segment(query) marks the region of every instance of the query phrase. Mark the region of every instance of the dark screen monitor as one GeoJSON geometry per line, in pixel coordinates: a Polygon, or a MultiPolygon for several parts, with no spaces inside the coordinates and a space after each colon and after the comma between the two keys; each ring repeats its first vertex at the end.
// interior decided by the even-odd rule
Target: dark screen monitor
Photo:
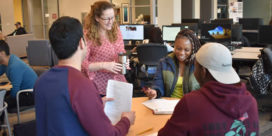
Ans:
{"type": "Polygon", "coordinates": [[[198,28],[201,28],[201,23],[202,25],[203,21],[204,20],[198,19],[186,18],[188,19],[185,18],[184,20],[183,18],[181,22],[184,23],[197,23],[198,24],[198,28]]]}
{"type": "Polygon", "coordinates": [[[137,25],[139,24],[135,25],[130,24],[128,25],[120,25],[120,30],[122,34],[123,40],[133,40],[131,41],[135,40],[134,41],[140,40],[144,40],[144,25],[137,25]]]}
{"type": "Polygon", "coordinates": [[[202,24],[201,27],[201,40],[208,42],[230,42],[232,37],[231,36],[231,24],[202,24]]]}
{"type": "Polygon", "coordinates": [[[191,19],[186,18],[188,19],[182,19],[182,23],[199,23],[197,24],[201,23],[200,19],[195,19],[189,18],[191,19]]]}
{"type": "Polygon", "coordinates": [[[145,24],[144,27],[144,39],[150,39],[151,35],[151,32],[152,30],[155,26],[152,24],[145,24]]]}
{"type": "Polygon", "coordinates": [[[180,26],[171,26],[163,25],[162,28],[162,33],[163,41],[172,42],[174,42],[177,34],[180,32],[181,28],[180,26]]]}
{"type": "Polygon", "coordinates": [[[263,19],[261,18],[239,18],[239,24],[242,24],[243,26],[243,30],[258,30],[258,27],[261,25],[263,25],[263,19]]]}
{"type": "Polygon", "coordinates": [[[261,25],[259,28],[258,43],[263,44],[272,44],[272,37],[271,39],[272,33],[272,26],[270,25],[261,25]]]}
{"type": "Polygon", "coordinates": [[[193,31],[197,34],[198,34],[198,24],[196,23],[184,23],[180,24],[174,23],[170,25],[173,26],[177,26],[181,27],[181,30],[185,29],[189,29],[193,31]]]}
{"type": "Polygon", "coordinates": [[[211,20],[211,23],[214,24],[233,24],[233,19],[225,18],[221,18],[219,19],[211,20]]]}
{"type": "Polygon", "coordinates": [[[231,27],[231,41],[241,41],[242,39],[242,30],[243,28],[241,24],[232,24],[231,27]]]}

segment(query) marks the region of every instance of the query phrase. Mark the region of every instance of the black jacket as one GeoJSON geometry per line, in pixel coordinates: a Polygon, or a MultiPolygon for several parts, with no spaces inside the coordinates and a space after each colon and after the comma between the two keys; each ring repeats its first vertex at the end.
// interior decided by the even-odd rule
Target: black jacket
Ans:
{"type": "Polygon", "coordinates": [[[14,34],[17,35],[27,34],[26,30],[22,27],[21,27],[17,29],[7,36],[13,36],[14,34]]]}

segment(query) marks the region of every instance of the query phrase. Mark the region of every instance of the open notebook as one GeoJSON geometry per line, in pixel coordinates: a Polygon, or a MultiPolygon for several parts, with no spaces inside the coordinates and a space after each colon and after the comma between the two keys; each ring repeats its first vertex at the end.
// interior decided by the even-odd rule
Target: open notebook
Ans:
{"type": "Polygon", "coordinates": [[[154,114],[172,114],[176,105],[179,101],[179,98],[178,100],[174,100],[158,99],[151,99],[153,100],[149,100],[142,103],[144,105],[148,108],[152,110],[153,110],[154,114]]]}

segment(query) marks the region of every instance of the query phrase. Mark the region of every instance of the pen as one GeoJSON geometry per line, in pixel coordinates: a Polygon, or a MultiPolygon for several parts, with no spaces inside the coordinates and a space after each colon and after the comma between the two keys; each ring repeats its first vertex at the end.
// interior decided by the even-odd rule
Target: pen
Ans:
{"type": "Polygon", "coordinates": [[[152,130],[153,130],[153,128],[149,128],[143,131],[138,133],[137,135],[140,135],[152,130]]]}

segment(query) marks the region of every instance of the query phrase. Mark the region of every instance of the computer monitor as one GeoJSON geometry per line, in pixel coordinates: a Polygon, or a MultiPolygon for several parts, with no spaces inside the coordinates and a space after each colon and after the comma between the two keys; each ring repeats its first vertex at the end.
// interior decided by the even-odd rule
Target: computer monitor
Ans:
{"type": "Polygon", "coordinates": [[[185,29],[189,29],[195,32],[197,36],[198,32],[198,24],[196,23],[184,23],[180,24],[178,23],[174,23],[170,25],[173,26],[177,26],[181,27],[181,30],[185,29]]]}
{"type": "Polygon", "coordinates": [[[200,19],[195,19],[189,18],[191,19],[186,18],[188,19],[182,19],[182,23],[197,23],[197,24],[201,23],[200,19]]]}
{"type": "Polygon", "coordinates": [[[174,42],[177,34],[180,32],[181,28],[180,26],[168,26],[164,25],[163,27],[162,25],[162,29],[163,41],[172,42],[174,42]]]}
{"type": "Polygon", "coordinates": [[[134,25],[130,24],[128,25],[120,25],[120,30],[122,34],[123,40],[133,40],[131,41],[135,40],[133,41],[139,40],[143,40],[144,38],[144,26],[142,25],[134,25]]]}
{"type": "Polygon", "coordinates": [[[202,24],[201,29],[201,40],[208,42],[230,42],[231,40],[231,24],[202,24]]]}
{"type": "Polygon", "coordinates": [[[197,23],[198,24],[198,28],[201,28],[201,24],[203,23],[203,20],[199,19],[188,18],[184,18],[180,21],[183,23],[197,23]]]}
{"type": "Polygon", "coordinates": [[[241,24],[232,24],[231,27],[231,41],[241,41],[242,39],[242,30],[243,28],[241,24]]]}
{"type": "Polygon", "coordinates": [[[151,32],[154,27],[155,27],[154,24],[144,24],[144,39],[150,39],[151,35],[151,32]]]}
{"type": "Polygon", "coordinates": [[[263,19],[261,18],[239,18],[239,24],[242,24],[243,26],[243,30],[258,30],[258,27],[261,25],[263,25],[263,19]]]}
{"type": "Polygon", "coordinates": [[[233,24],[233,19],[225,18],[221,18],[219,19],[211,20],[211,23],[214,24],[233,24]]]}
{"type": "Polygon", "coordinates": [[[272,26],[270,25],[261,25],[259,28],[258,43],[263,44],[272,44],[272,37],[271,39],[272,31],[272,26]]]}

